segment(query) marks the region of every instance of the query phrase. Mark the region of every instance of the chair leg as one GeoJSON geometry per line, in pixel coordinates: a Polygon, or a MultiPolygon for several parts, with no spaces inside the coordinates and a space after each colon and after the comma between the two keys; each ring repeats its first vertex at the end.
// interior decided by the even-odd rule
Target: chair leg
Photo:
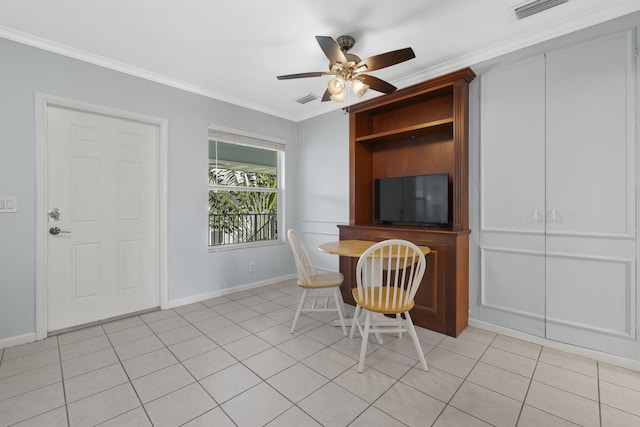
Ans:
{"type": "MultiPolygon", "coordinates": [[[[404,321],[403,320],[400,313],[397,313],[396,316],[396,318],[399,324],[400,324],[404,321]]],[[[402,336],[402,331],[399,331],[398,334],[398,338],[401,338],[402,336]]]]}
{"type": "Polygon", "coordinates": [[[406,322],[407,327],[408,331],[412,338],[417,351],[420,362],[424,371],[428,371],[428,369],[424,355],[418,339],[417,333],[413,324],[410,316],[408,312],[405,312],[406,322]]]}
{"type": "Polygon", "coordinates": [[[361,346],[360,357],[358,367],[358,372],[362,374],[364,367],[364,360],[366,355],[366,351],[371,320],[371,313],[366,311],[366,316],[364,330],[362,338],[362,342],[361,346]]]}
{"type": "Polygon", "coordinates": [[[351,329],[349,337],[351,340],[354,336],[354,335],[356,328],[361,332],[362,332],[360,329],[360,325],[358,319],[359,314],[360,316],[360,306],[356,304],[354,314],[352,321],[351,329]]]}
{"type": "Polygon", "coordinates": [[[334,291],[334,298],[342,328],[345,337],[348,335],[345,322],[343,310],[344,310],[342,296],[339,287],[335,287],[333,291],[334,291]]]}
{"type": "Polygon", "coordinates": [[[295,326],[301,313],[305,303],[308,292],[308,290],[304,289],[296,312],[294,317],[290,331],[290,333],[293,333],[295,329],[295,326]]]}
{"type": "MultiPolygon", "coordinates": [[[[375,332],[374,334],[376,338],[378,345],[382,346],[384,343],[382,336],[382,334],[378,332],[375,332]]],[[[372,322],[375,328],[376,325],[376,318],[378,318],[384,315],[378,314],[374,314],[376,315],[372,315],[372,322]]]]}

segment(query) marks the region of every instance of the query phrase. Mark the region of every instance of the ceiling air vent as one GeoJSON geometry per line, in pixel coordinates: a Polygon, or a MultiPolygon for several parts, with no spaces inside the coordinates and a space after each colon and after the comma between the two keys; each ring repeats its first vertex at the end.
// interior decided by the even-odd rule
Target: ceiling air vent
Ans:
{"type": "Polygon", "coordinates": [[[305,104],[314,100],[318,98],[318,96],[313,94],[309,94],[307,95],[302,97],[298,99],[296,99],[296,102],[300,104],[305,104]]]}
{"type": "Polygon", "coordinates": [[[525,18],[543,11],[567,2],[570,0],[538,0],[516,8],[515,9],[515,15],[518,20],[525,18]]]}

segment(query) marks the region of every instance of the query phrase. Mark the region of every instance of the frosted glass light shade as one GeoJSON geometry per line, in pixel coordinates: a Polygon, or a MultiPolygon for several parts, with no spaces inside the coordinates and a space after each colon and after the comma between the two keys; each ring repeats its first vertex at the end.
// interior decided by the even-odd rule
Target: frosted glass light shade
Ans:
{"type": "Polygon", "coordinates": [[[369,87],[369,86],[364,83],[360,80],[355,78],[351,80],[351,87],[354,93],[357,97],[361,97],[365,94],[369,87]]]}
{"type": "Polygon", "coordinates": [[[328,89],[331,94],[336,95],[340,94],[344,91],[345,87],[345,82],[343,79],[339,78],[335,78],[331,80],[330,80],[328,84],[328,89]]]}
{"type": "Polygon", "coordinates": [[[332,94],[330,97],[331,100],[335,102],[343,102],[344,100],[344,91],[338,94],[332,94]]]}

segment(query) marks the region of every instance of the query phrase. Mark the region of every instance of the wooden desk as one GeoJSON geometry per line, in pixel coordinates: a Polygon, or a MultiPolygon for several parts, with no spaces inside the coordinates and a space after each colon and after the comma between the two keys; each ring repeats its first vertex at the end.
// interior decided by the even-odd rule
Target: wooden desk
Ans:
{"type": "MultiPolygon", "coordinates": [[[[363,253],[372,246],[379,242],[364,240],[339,240],[341,241],[329,242],[319,245],[319,249],[324,252],[348,258],[350,263],[354,267],[363,253]]],[[[374,263],[375,267],[365,267],[365,274],[372,274],[366,272],[375,271],[379,269],[387,269],[378,263],[383,259],[387,260],[390,258],[395,260],[397,252],[397,247],[392,247],[390,254],[388,250],[381,256],[371,257],[371,261],[366,260],[374,263]]],[[[355,302],[351,295],[351,290],[356,287],[356,281],[354,277],[346,277],[341,288],[344,301],[354,306],[355,302]]],[[[426,246],[418,246],[418,248],[425,256],[431,252],[430,248],[426,246]]],[[[373,273],[375,276],[368,279],[378,283],[382,280],[378,273],[373,273]]],[[[354,268],[349,270],[355,272],[354,268]]]]}
{"type": "MultiPolygon", "coordinates": [[[[327,253],[343,257],[347,257],[356,263],[360,257],[365,251],[378,242],[377,241],[361,240],[341,240],[339,241],[329,242],[319,245],[320,250],[327,253]]],[[[354,303],[351,296],[351,290],[348,284],[351,283],[355,284],[355,281],[348,280],[343,283],[343,299],[347,302],[353,305],[354,303]],[[344,295],[346,291],[348,295],[344,295]]],[[[418,246],[418,248],[425,256],[431,252],[430,248],[426,246],[418,246]]],[[[376,335],[379,344],[382,345],[382,340],[380,336],[376,335]]],[[[396,249],[395,247],[391,253],[391,257],[395,256],[396,249]]],[[[341,326],[336,322],[334,322],[334,326],[341,326]]],[[[376,261],[381,258],[375,258],[376,261]]]]}
{"type": "Polygon", "coordinates": [[[468,231],[445,228],[419,230],[415,228],[391,226],[385,227],[339,225],[340,241],[321,244],[320,249],[327,253],[339,255],[340,272],[344,275],[344,282],[341,288],[344,302],[353,305],[352,288],[357,287],[355,273],[359,256],[373,243],[384,240],[398,238],[411,241],[420,246],[431,249],[427,255],[427,269],[415,298],[416,305],[411,312],[414,324],[455,337],[459,335],[468,324],[468,304],[469,300],[468,287],[468,264],[464,255],[468,253],[468,231]]]}
{"type": "MultiPolygon", "coordinates": [[[[339,240],[341,241],[328,242],[320,245],[319,249],[324,252],[331,254],[355,258],[359,258],[365,251],[378,242],[374,241],[360,240],[339,240]]],[[[428,246],[417,246],[424,255],[429,254],[431,250],[428,246]]]]}

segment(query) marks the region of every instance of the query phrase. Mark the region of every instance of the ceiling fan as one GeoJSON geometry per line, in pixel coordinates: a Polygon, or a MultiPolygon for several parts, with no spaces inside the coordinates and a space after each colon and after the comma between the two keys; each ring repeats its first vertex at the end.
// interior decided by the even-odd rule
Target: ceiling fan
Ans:
{"type": "Polygon", "coordinates": [[[388,52],[370,57],[362,60],[356,55],[347,52],[355,45],[355,39],[348,35],[342,35],[335,40],[327,36],[316,36],[316,40],[329,60],[329,71],[311,72],[277,76],[278,80],[314,77],[325,75],[335,75],[333,79],[329,81],[328,86],[322,98],[322,102],[332,100],[341,103],[344,99],[344,93],[348,82],[353,92],[357,97],[361,97],[369,88],[373,90],[387,94],[396,91],[396,87],[389,83],[376,77],[363,73],[380,69],[415,58],[416,57],[411,47],[388,52]]]}

